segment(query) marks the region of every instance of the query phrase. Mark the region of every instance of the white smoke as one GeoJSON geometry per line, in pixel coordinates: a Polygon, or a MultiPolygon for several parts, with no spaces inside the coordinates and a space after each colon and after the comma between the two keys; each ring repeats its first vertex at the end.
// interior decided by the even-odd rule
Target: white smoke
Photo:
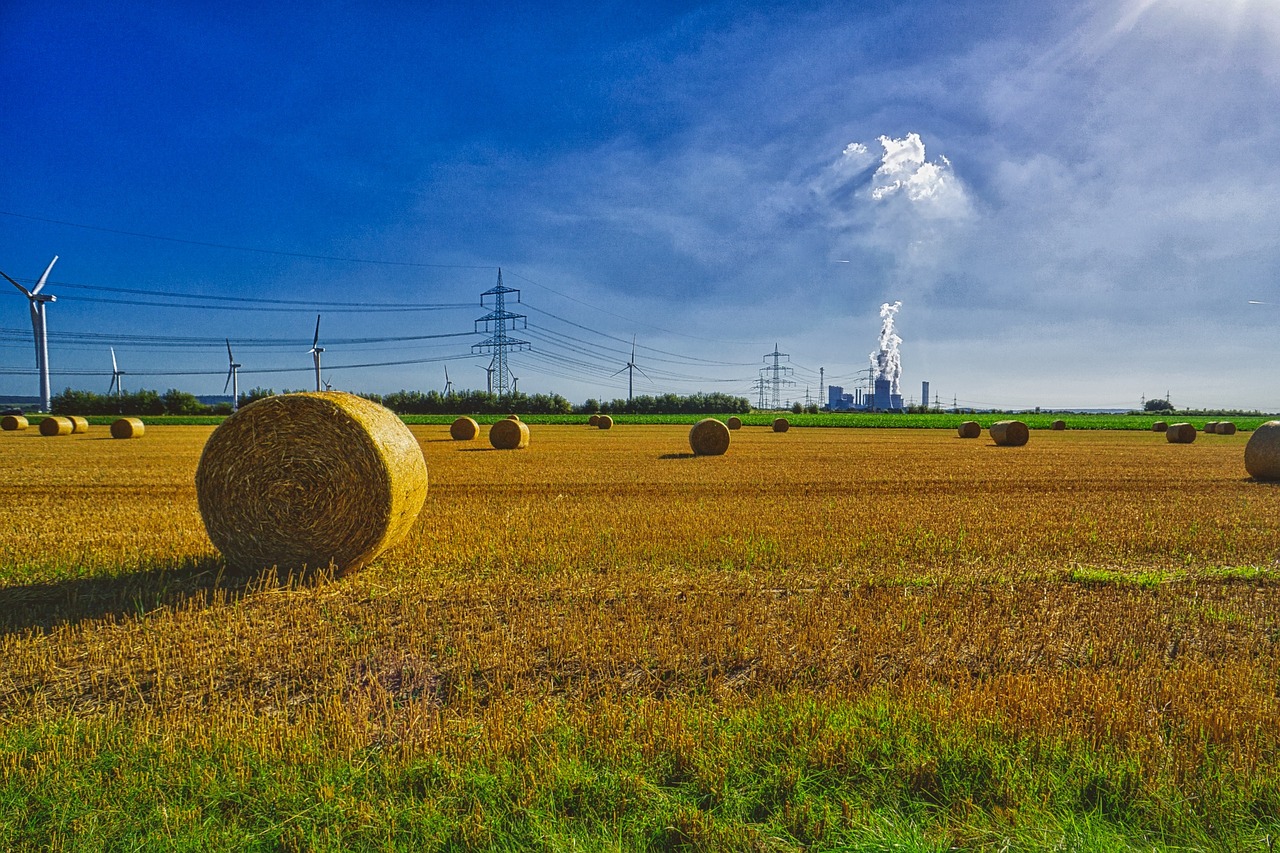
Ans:
{"type": "Polygon", "coordinates": [[[900,394],[901,363],[899,347],[903,340],[897,335],[894,326],[894,318],[901,306],[901,300],[893,303],[882,303],[880,310],[882,323],[879,341],[879,350],[870,354],[871,367],[873,379],[884,379],[890,381],[890,394],[900,394]]]}

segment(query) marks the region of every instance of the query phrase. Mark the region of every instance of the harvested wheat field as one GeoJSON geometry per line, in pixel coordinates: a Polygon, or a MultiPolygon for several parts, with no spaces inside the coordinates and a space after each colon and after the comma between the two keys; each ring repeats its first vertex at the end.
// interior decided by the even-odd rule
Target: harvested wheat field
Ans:
{"type": "Polygon", "coordinates": [[[231,574],[206,539],[193,478],[210,427],[148,426],[144,442],[112,442],[105,433],[56,442],[12,431],[0,446],[0,655],[0,848],[207,847],[234,849],[797,849],[868,848],[1266,849],[1280,824],[1280,486],[1250,481],[1241,462],[1248,433],[1173,448],[1155,432],[1061,431],[1014,452],[944,430],[794,429],[784,443],[767,431],[739,431],[727,456],[693,456],[686,426],[631,426],[607,443],[577,426],[537,425],[538,441],[519,455],[451,440],[448,426],[416,426],[432,485],[414,530],[370,565],[338,580],[231,574]]]}

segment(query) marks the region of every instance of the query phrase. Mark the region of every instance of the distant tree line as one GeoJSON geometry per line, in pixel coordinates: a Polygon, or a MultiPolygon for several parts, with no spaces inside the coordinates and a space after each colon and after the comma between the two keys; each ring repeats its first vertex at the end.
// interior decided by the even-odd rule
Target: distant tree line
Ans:
{"type": "MultiPolygon", "coordinates": [[[[446,395],[434,390],[425,392],[402,390],[385,395],[371,394],[359,395],[385,406],[398,414],[505,414],[515,412],[525,414],[662,414],[745,413],[750,411],[749,400],[720,393],[697,393],[686,396],[669,394],[603,401],[591,399],[576,407],[559,394],[535,394],[511,393],[499,395],[484,391],[463,390],[446,395]]],[[[161,393],[149,390],[107,395],[68,388],[51,399],[53,414],[110,415],[230,415],[232,410],[230,401],[206,404],[193,394],[174,389],[161,393]]],[[[239,395],[239,407],[278,394],[274,389],[257,387],[239,395]]],[[[292,393],[286,388],[279,393],[292,393]]]]}

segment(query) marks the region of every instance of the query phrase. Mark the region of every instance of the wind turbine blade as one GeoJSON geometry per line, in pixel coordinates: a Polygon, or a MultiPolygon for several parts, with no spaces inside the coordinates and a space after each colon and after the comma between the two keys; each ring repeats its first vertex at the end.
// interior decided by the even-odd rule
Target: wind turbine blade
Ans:
{"type": "Polygon", "coordinates": [[[637,366],[635,366],[635,369],[639,372],[647,379],[648,379],[652,382],[652,379],[646,375],[644,371],[637,366]]]}
{"type": "Polygon", "coordinates": [[[616,376],[623,372],[627,371],[630,368],[630,364],[617,371],[610,376],[616,376]]]}
{"type": "Polygon", "coordinates": [[[631,354],[631,362],[634,362],[635,358],[636,337],[633,333],[633,344],[631,354]]]}
{"type": "Polygon", "coordinates": [[[111,351],[113,367],[113,375],[118,375],[119,371],[115,353],[114,354],[114,349],[112,346],[111,351]]]}
{"type": "Polygon", "coordinates": [[[2,276],[22,292],[26,296],[29,298],[33,295],[33,293],[3,272],[0,272],[0,276],[2,276]]]}
{"type": "Polygon", "coordinates": [[[229,387],[231,381],[232,375],[232,371],[229,370],[226,380],[224,384],[224,394],[226,393],[229,387]]]}
{"type": "Polygon", "coordinates": [[[318,346],[318,336],[319,338],[320,321],[321,317],[318,313],[317,319],[313,341],[313,350],[318,346]]]}
{"type": "Polygon", "coordinates": [[[226,343],[228,354],[229,359],[229,363],[232,363],[234,360],[231,347],[228,339],[226,339],[226,343]]]}
{"type": "Polygon", "coordinates": [[[58,261],[58,256],[55,255],[31,292],[32,295],[36,295],[45,285],[49,275],[54,265],[58,261]]]}

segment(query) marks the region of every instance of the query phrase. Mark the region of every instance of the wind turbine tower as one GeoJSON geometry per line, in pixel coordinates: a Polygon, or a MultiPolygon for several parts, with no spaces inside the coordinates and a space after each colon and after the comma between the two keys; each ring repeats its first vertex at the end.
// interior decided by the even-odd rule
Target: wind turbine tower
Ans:
{"type": "Polygon", "coordinates": [[[118,409],[120,406],[123,391],[121,378],[125,372],[119,369],[113,346],[110,350],[112,359],[112,379],[108,391],[108,396],[114,391],[117,398],[118,409]]]}
{"type": "Polygon", "coordinates": [[[634,372],[639,370],[646,379],[650,378],[635,363],[635,350],[636,340],[633,334],[633,344],[630,359],[623,368],[613,374],[615,376],[625,371],[629,373],[628,392],[628,402],[631,402],[633,395],[633,388],[634,372]]]}
{"type": "Polygon", "coordinates": [[[55,255],[33,289],[29,290],[1,271],[2,276],[21,291],[28,299],[34,337],[36,356],[36,365],[39,376],[39,394],[42,413],[50,411],[51,405],[51,396],[48,361],[47,332],[45,308],[46,304],[57,300],[55,295],[41,293],[58,256],[55,255]]]}
{"type": "Polygon", "coordinates": [[[447,363],[444,367],[445,383],[443,396],[447,398],[451,396],[452,394],[453,385],[449,377],[447,366],[447,363]]]}
{"type": "Polygon", "coordinates": [[[234,361],[231,346],[227,338],[226,343],[229,362],[229,369],[226,382],[224,384],[224,395],[230,385],[232,392],[232,408],[233,412],[238,411],[238,370],[242,365],[234,361]]]}
{"type": "Polygon", "coordinates": [[[316,387],[317,392],[322,391],[321,364],[321,354],[326,350],[318,345],[320,322],[320,316],[318,313],[313,342],[313,346],[309,351],[313,358],[316,387]]]}

